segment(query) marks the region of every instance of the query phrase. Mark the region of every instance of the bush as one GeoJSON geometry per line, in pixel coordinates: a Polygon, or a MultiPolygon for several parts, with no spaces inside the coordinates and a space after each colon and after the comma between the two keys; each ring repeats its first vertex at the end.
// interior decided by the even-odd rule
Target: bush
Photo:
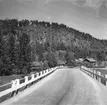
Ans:
{"type": "Polygon", "coordinates": [[[47,69],[48,67],[49,69],[48,62],[46,59],[43,64],[43,70],[47,69]]]}
{"type": "Polygon", "coordinates": [[[53,52],[48,52],[46,59],[48,62],[48,66],[51,67],[55,67],[57,65],[57,61],[55,56],[53,52]]]}

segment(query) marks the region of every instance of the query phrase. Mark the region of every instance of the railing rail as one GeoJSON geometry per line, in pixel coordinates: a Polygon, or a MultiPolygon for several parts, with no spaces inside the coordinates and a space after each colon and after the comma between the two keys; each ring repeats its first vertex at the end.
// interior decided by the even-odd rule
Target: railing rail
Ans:
{"type": "Polygon", "coordinates": [[[80,70],[82,71],[93,78],[97,80],[101,83],[105,85],[107,85],[107,74],[105,74],[99,71],[95,70],[91,68],[86,68],[88,67],[81,66],[80,70]]]}
{"type": "Polygon", "coordinates": [[[26,87],[30,84],[31,84],[36,81],[46,76],[54,71],[59,68],[63,66],[59,66],[57,67],[56,67],[48,69],[45,70],[35,74],[31,74],[30,76],[25,76],[24,78],[20,79],[13,80],[9,83],[5,84],[1,86],[0,87],[0,91],[1,89],[0,94],[0,98],[1,98],[6,95],[10,93],[12,94],[17,92],[18,94],[19,89],[23,88],[21,87],[26,87]],[[3,87],[7,86],[8,85],[12,85],[10,87],[2,91],[3,87]]]}

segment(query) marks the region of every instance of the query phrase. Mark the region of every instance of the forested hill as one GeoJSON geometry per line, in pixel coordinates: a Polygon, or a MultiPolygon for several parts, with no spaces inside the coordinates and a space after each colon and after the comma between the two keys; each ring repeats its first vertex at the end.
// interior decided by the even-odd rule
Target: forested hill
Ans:
{"type": "Polygon", "coordinates": [[[86,33],[81,32],[77,30],[66,26],[67,25],[62,24],[45,22],[44,21],[40,22],[36,21],[23,20],[19,21],[15,19],[8,19],[4,20],[0,20],[0,73],[1,75],[15,73],[23,73],[31,71],[29,70],[31,62],[35,61],[39,62],[40,61],[44,64],[50,67],[52,66],[56,66],[58,63],[60,61],[68,63],[70,62],[70,65],[72,61],[76,59],[74,58],[80,58],[91,57],[96,59],[97,60],[105,60],[107,55],[107,40],[103,40],[97,39],[86,33]]]}

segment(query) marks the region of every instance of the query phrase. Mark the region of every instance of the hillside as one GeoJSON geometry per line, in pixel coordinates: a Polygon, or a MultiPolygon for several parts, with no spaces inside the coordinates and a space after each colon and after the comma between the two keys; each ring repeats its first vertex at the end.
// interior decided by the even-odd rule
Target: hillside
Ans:
{"type": "Polygon", "coordinates": [[[74,62],[75,58],[79,58],[92,57],[96,59],[97,60],[102,61],[106,60],[107,52],[107,40],[100,40],[93,37],[89,34],[81,32],[75,29],[69,27],[63,24],[54,23],[50,24],[49,22],[41,22],[35,21],[23,20],[19,21],[15,19],[10,19],[12,20],[6,19],[8,20],[1,20],[0,23],[0,55],[0,65],[1,75],[9,74],[18,73],[23,73],[30,72],[31,62],[37,61],[38,62],[42,61],[43,65],[42,66],[46,68],[49,67],[55,66],[59,64],[58,60],[59,61],[65,62],[67,64],[74,65],[74,62]]]}
{"type": "Polygon", "coordinates": [[[69,50],[70,52],[74,52],[76,57],[87,57],[85,56],[93,57],[97,59],[101,60],[99,56],[105,56],[103,55],[107,54],[107,41],[105,40],[101,40],[97,39],[86,33],[80,32],[79,31],[72,28],[65,26],[67,25],[55,23],[49,24],[51,23],[44,22],[32,21],[29,26],[26,26],[26,29],[23,27],[27,34],[28,33],[30,35],[32,42],[32,44],[36,42],[37,42],[42,45],[42,44],[44,45],[48,43],[52,50],[58,51],[59,50],[69,50]],[[79,51],[79,54],[75,54],[78,53],[79,51]]]}

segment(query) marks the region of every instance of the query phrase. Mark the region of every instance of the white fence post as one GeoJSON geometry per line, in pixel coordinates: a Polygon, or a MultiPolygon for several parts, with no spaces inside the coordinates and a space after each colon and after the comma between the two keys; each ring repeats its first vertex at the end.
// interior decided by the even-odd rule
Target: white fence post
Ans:
{"type": "Polygon", "coordinates": [[[37,80],[39,77],[39,73],[36,73],[37,77],[36,76],[37,80]]]}
{"type": "Polygon", "coordinates": [[[93,74],[92,70],[93,69],[89,69],[90,73],[90,76],[93,77],[93,75],[92,72],[93,74]]]}
{"type": "Polygon", "coordinates": [[[25,76],[25,83],[28,83],[28,76],[25,76]]]}
{"type": "Polygon", "coordinates": [[[16,79],[16,85],[17,89],[20,84],[20,80],[18,79],[16,79]]]}
{"type": "Polygon", "coordinates": [[[98,80],[98,71],[96,71],[96,80],[98,80]]]}
{"type": "Polygon", "coordinates": [[[44,74],[45,74],[44,70],[43,73],[44,74]]]}
{"type": "Polygon", "coordinates": [[[39,74],[39,73],[36,73],[38,78],[39,74]]]}
{"type": "Polygon", "coordinates": [[[40,76],[42,76],[42,70],[40,73],[40,76]]]}
{"type": "Polygon", "coordinates": [[[47,75],[48,71],[46,68],[46,73],[47,75]]]}
{"type": "Polygon", "coordinates": [[[92,79],[94,77],[93,73],[93,69],[90,69],[92,79]]]}
{"type": "Polygon", "coordinates": [[[16,82],[16,80],[12,80],[11,83],[12,81],[12,89],[15,90],[16,82]]]}
{"type": "Polygon", "coordinates": [[[101,77],[101,72],[98,71],[98,75],[99,75],[98,80],[101,84],[101,79],[100,75],[101,77]]]}
{"type": "Polygon", "coordinates": [[[96,79],[96,75],[94,74],[96,74],[96,70],[93,70],[94,76],[95,80],[96,79]]]}
{"type": "Polygon", "coordinates": [[[105,75],[106,81],[106,87],[107,85],[107,75],[105,75]]]}
{"type": "Polygon", "coordinates": [[[33,81],[34,79],[34,74],[31,75],[32,79],[33,81]]]}

